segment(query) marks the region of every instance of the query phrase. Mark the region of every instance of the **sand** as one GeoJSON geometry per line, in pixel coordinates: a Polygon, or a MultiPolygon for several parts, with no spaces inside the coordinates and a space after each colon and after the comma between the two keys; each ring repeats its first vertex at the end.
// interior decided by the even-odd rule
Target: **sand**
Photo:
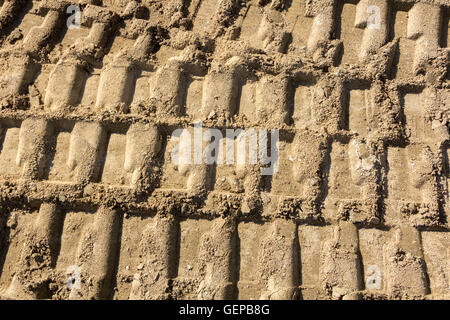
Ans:
{"type": "Polygon", "coordinates": [[[83,0],[0,0],[0,299],[446,299],[450,299],[449,151],[450,71],[450,1],[446,0],[240,0],[83,0]],[[200,122],[204,129],[278,130],[279,167],[275,175],[261,175],[261,164],[177,164],[172,161],[172,133],[179,128],[189,132],[200,122]]]}

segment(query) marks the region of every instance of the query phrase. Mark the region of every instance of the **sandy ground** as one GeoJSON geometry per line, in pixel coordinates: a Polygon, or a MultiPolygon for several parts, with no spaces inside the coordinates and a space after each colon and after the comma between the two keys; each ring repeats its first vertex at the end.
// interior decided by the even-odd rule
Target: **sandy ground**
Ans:
{"type": "Polygon", "coordinates": [[[156,0],[128,1],[2,0],[0,4],[0,299],[450,299],[449,159],[450,63],[450,0],[156,0]],[[261,164],[176,164],[171,160],[174,143],[171,139],[173,131],[182,127],[189,133],[199,120],[204,128],[279,130],[279,169],[273,176],[261,175],[261,164]],[[77,17],[74,4],[81,10],[77,17]]]}

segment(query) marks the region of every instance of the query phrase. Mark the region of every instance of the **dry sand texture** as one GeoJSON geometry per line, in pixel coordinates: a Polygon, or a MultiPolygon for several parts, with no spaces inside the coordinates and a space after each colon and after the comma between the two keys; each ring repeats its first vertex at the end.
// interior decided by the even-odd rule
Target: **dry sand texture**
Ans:
{"type": "Polygon", "coordinates": [[[0,297],[4,299],[260,299],[450,299],[449,165],[450,49],[450,0],[147,0],[137,1],[115,0],[2,0],[0,14],[0,297]],[[190,128],[197,119],[209,128],[259,128],[279,130],[279,170],[274,176],[261,176],[259,165],[175,165],[171,160],[171,133],[178,128],[190,128]],[[80,28],[67,28],[69,5],[78,5],[81,10],[80,28]]]}

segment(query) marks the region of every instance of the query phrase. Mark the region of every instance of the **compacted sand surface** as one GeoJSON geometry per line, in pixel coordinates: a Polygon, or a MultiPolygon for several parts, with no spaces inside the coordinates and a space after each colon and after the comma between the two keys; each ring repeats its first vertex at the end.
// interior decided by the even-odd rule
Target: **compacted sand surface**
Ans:
{"type": "MultiPolygon", "coordinates": [[[[449,157],[450,65],[450,0],[82,0],[2,0],[0,8],[0,299],[450,299],[449,157]],[[273,174],[262,174],[269,164],[258,161],[236,162],[172,161],[177,143],[172,134],[182,129],[202,147],[206,142],[195,133],[220,132],[224,138],[214,139],[218,146],[235,148],[240,138],[225,138],[231,129],[271,135],[273,174]]],[[[265,150],[260,138],[255,142],[259,151],[265,150]]]]}

